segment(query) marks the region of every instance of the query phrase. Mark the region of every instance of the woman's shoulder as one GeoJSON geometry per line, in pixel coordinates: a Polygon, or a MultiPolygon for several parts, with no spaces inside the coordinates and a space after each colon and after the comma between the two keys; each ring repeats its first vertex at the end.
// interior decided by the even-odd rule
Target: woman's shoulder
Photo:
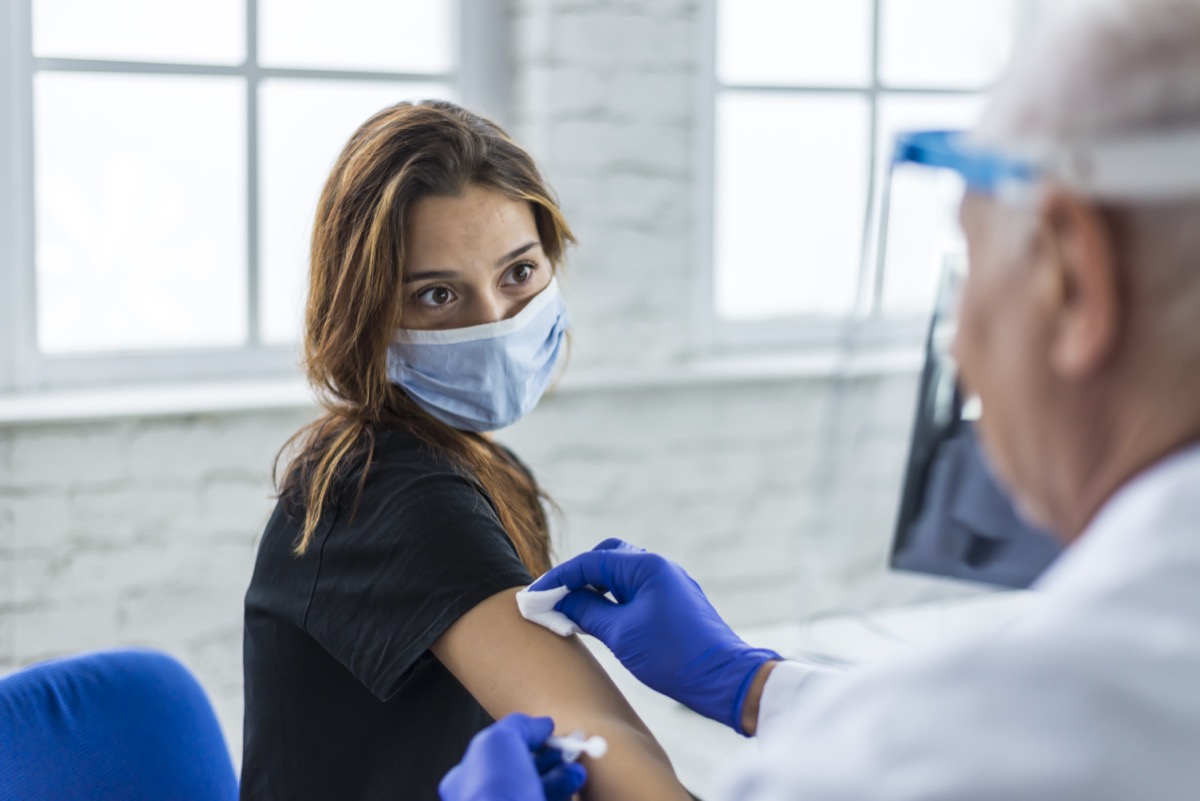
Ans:
{"type": "Polygon", "coordinates": [[[353,470],[355,482],[362,480],[361,471],[365,468],[367,472],[367,481],[396,480],[440,474],[459,475],[463,472],[456,466],[449,455],[438,450],[404,428],[380,428],[371,432],[369,446],[353,470]],[[377,474],[373,480],[371,473],[377,474]]]}
{"type": "Polygon", "coordinates": [[[373,431],[371,445],[340,483],[340,496],[360,507],[378,505],[391,507],[405,498],[426,496],[435,491],[440,497],[457,496],[473,504],[482,491],[478,481],[465,469],[456,463],[449,454],[442,452],[404,429],[388,428],[373,431]]]}
{"type": "MultiPolygon", "coordinates": [[[[370,547],[371,542],[378,542],[390,549],[402,549],[404,543],[453,542],[478,548],[484,540],[507,541],[494,504],[478,480],[451,461],[451,457],[439,452],[410,433],[400,430],[374,431],[374,452],[340,482],[337,499],[337,519],[330,533],[339,533],[339,540],[349,547],[370,547]]],[[[421,545],[422,552],[429,550],[426,545],[421,545]]]]}

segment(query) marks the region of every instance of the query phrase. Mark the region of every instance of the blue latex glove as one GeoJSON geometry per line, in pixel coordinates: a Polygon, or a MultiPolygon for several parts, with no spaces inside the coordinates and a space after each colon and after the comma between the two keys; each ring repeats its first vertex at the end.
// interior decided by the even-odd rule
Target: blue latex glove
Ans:
{"type": "Polygon", "coordinates": [[[520,714],[512,714],[483,730],[472,739],[462,761],[445,776],[439,786],[439,794],[442,801],[568,801],[586,783],[586,769],[578,763],[564,763],[560,750],[542,747],[553,731],[553,721],[549,718],[534,718],[520,714]]]}
{"type": "Polygon", "coordinates": [[[678,564],[613,538],[549,571],[530,588],[537,591],[563,586],[573,590],[555,606],[587,633],[603,641],[626,668],[644,684],[684,704],[700,714],[723,723],[744,734],[741,723],[743,705],[754,676],[766,661],[782,658],[774,651],[751,648],[724,623],[695,581],[678,564]],[[615,603],[593,588],[610,591],[615,603]]]}

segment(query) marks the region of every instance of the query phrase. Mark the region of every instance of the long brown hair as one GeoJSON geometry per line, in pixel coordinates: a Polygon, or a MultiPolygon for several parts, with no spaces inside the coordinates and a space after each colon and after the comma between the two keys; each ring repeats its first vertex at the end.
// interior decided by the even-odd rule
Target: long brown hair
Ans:
{"type": "Polygon", "coordinates": [[[305,318],[304,359],[308,380],[319,391],[324,414],[292,437],[277,456],[277,468],[285,453],[293,454],[277,490],[286,504],[290,499],[304,516],[294,552],[305,554],[333,494],[352,481],[360,493],[370,466],[377,432],[385,428],[402,428],[448,459],[457,469],[478,481],[489,496],[522,561],[535,576],[549,568],[549,537],[538,486],[506,452],[481,435],[455,430],[426,414],[386,375],[386,352],[393,330],[399,328],[409,209],[422,196],[455,196],[471,185],[483,185],[530,204],[544,252],[555,271],[573,237],[553,195],[530,156],[496,124],[444,100],[397,104],[374,115],[355,132],[339,156],[319,198],[312,237],[309,291],[305,318]]]}

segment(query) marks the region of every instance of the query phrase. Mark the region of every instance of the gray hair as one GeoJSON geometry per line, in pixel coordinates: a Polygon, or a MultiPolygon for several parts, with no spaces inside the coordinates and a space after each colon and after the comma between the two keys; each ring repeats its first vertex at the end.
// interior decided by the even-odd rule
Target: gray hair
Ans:
{"type": "Polygon", "coordinates": [[[978,132],[989,141],[1031,137],[1060,141],[1097,138],[1190,125],[1200,126],[1200,0],[1042,0],[1042,20],[993,96],[978,132]]]}
{"type": "MultiPolygon", "coordinates": [[[[979,139],[999,146],[1029,142],[1061,144],[1178,128],[1200,128],[1200,0],[1052,0],[1054,5],[995,92],[976,134],[979,139]]],[[[1165,202],[1107,204],[1123,241],[1123,256],[1137,266],[1140,299],[1153,303],[1162,333],[1200,344],[1200,195],[1194,200],[1165,202]]]]}

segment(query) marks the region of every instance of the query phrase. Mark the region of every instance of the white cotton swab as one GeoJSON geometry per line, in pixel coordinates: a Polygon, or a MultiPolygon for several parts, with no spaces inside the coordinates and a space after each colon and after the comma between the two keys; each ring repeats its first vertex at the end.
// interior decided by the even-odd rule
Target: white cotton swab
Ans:
{"type": "Polygon", "coordinates": [[[546,741],[547,746],[561,751],[565,762],[574,762],[584,755],[593,758],[603,757],[607,753],[608,743],[602,736],[593,736],[584,740],[582,732],[577,732],[566,736],[551,736],[546,741]]]}

